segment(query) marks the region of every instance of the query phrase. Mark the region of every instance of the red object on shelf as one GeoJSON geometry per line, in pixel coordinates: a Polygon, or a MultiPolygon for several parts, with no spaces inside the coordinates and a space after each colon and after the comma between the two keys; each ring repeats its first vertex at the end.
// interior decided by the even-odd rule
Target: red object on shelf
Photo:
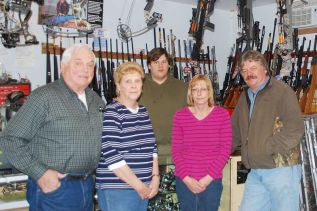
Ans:
{"type": "Polygon", "coordinates": [[[25,95],[29,95],[31,91],[31,85],[29,84],[0,84],[0,106],[4,106],[6,102],[6,96],[11,93],[15,91],[22,91],[25,95]]]}

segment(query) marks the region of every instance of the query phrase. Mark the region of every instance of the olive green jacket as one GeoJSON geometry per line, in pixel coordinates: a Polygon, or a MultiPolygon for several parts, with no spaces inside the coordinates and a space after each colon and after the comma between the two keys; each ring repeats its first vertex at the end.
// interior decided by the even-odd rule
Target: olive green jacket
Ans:
{"type": "Polygon", "coordinates": [[[271,168],[294,165],[300,163],[300,157],[299,144],[302,139],[304,132],[304,125],[297,98],[293,90],[283,82],[270,78],[266,86],[257,95],[251,117],[249,119],[249,114],[250,102],[247,94],[247,90],[244,90],[239,99],[232,116],[233,138],[233,150],[241,144],[241,149],[242,161],[247,168],[271,168]]]}

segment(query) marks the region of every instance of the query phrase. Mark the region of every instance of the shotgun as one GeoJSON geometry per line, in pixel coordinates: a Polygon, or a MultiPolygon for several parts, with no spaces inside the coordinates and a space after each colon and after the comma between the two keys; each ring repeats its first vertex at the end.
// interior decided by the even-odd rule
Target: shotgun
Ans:
{"type": "Polygon", "coordinates": [[[48,32],[46,35],[46,39],[47,43],[46,41],[47,58],[46,71],[47,69],[46,74],[46,84],[51,83],[51,70],[50,55],[49,43],[48,32]]]}

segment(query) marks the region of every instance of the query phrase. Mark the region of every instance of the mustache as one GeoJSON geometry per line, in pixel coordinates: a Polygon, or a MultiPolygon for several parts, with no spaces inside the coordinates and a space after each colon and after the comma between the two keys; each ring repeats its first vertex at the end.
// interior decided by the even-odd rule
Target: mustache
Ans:
{"type": "Polygon", "coordinates": [[[255,79],[257,79],[257,76],[253,75],[250,75],[246,77],[246,80],[255,79]]]}

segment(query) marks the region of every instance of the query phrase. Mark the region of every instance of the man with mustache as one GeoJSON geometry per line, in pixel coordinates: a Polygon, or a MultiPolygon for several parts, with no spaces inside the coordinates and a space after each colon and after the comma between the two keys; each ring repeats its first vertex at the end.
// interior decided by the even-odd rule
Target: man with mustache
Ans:
{"type": "Polygon", "coordinates": [[[299,145],[304,132],[304,126],[297,98],[293,90],[288,86],[282,82],[276,80],[269,75],[268,65],[263,55],[259,52],[250,50],[244,53],[241,58],[240,65],[240,73],[247,85],[240,97],[233,113],[232,119],[233,137],[233,150],[241,145],[242,162],[250,171],[246,181],[243,199],[240,207],[240,211],[261,211],[265,210],[292,211],[299,211],[299,187],[301,176],[299,145]]]}

